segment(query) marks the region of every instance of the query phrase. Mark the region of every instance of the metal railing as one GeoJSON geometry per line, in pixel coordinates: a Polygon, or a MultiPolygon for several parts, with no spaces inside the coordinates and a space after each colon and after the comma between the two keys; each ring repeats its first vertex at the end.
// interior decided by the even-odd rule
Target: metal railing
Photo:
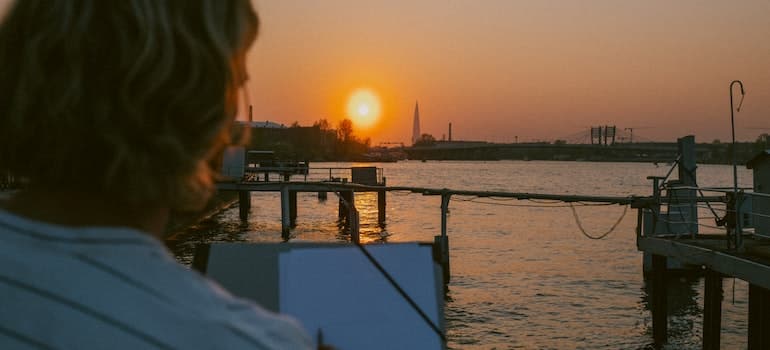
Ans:
{"type": "MultiPolygon", "coordinates": [[[[374,179],[377,185],[384,185],[385,181],[384,172],[384,168],[366,167],[309,167],[305,168],[289,167],[246,167],[235,169],[227,169],[233,171],[242,171],[244,175],[240,182],[282,182],[291,181],[314,182],[347,183],[354,183],[354,170],[370,168],[375,172],[374,179]]],[[[370,182],[371,185],[376,185],[370,182]]]]}

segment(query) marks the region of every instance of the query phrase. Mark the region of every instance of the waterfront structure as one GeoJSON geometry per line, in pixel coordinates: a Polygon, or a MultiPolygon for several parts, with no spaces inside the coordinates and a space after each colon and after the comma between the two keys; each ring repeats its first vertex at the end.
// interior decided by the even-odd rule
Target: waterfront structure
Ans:
{"type": "MultiPolygon", "coordinates": [[[[652,196],[607,197],[495,192],[399,187],[376,187],[359,185],[357,180],[334,183],[307,183],[229,184],[229,190],[282,191],[282,212],[290,213],[287,220],[294,220],[296,215],[296,199],[291,198],[291,192],[301,188],[306,191],[336,191],[345,196],[341,202],[340,215],[349,215],[357,221],[357,213],[343,207],[342,203],[355,203],[347,194],[363,191],[407,191],[424,195],[441,196],[441,236],[433,243],[443,251],[439,254],[444,270],[444,281],[449,280],[448,245],[446,230],[449,201],[453,195],[489,198],[542,199],[576,203],[589,202],[618,204],[638,209],[637,234],[637,247],[650,255],[651,273],[649,299],[653,316],[653,336],[658,347],[666,342],[668,323],[666,275],[670,273],[674,258],[684,266],[696,267],[695,271],[704,271],[706,278],[703,309],[703,348],[720,348],[722,278],[735,277],[749,282],[749,348],[770,348],[770,287],[770,248],[765,237],[758,237],[758,223],[749,219],[770,217],[766,207],[746,207],[740,203],[754,203],[753,198],[770,198],[767,192],[767,175],[770,168],[770,153],[764,152],[747,164],[754,170],[754,192],[741,191],[736,199],[731,189],[698,187],[695,142],[692,135],[679,140],[677,157],[674,166],[665,177],[653,177],[652,196]],[[698,207],[711,209],[711,205],[726,205],[727,216],[717,216],[717,225],[727,228],[727,234],[705,234],[698,231],[698,207]],[[740,220],[745,233],[750,233],[753,226],[755,235],[739,239],[744,232],[736,226],[736,220],[740,220]],[[679,178],[668,180],[668,176],[678,169],[679,178]],[[697,195],[702,191],[719,194],[710,196],[697,195]]],[[[592,238],[600,239],[607,234],[592,238]]]]}
{"type": "Polygon", "coordinates": [[[651,201],[640,202],[632,206],[639,210],[637,229],[637,248],[650,256],[651,289],[651,307],[653,322],[653,337],[656,348],[666,344],[668,329],[667,275],[671,273],[672,259],[681,267],[694,267],[705,274],[703,310],[703,349],[719,349],[721,327],[722,279],[734,276],[749,283],[748,312],[748,349],[770,349],[770,261],[770,248],[752,218],[768,218],[767,207],[750,205],[770,200],[770,195],[757,190],[762,184],[756,180],[770,167],[766,151],[747,164],[754,171],[755,191],[751,192],[699,187],[695,181],[694,142],[691,136],[679,140],[683,146],[677,161],[680,172],[680,179],[667,181],[663,178],[653,177],[653,196],[651,201]],[[717,225],[725,227],[727,235],[701,234],[697,232],[697,211],[691,211],[693,206],[703,202],[716,215],[710,203],[726,203],[725,217],[716,217],[717,225]],[[661,212],[661,203],[668,204],[668,215],[661,212]],[[713,197],[703,196],[702,191],[721,194],[713,197]],[[754,233],[743,230],[755,228],[754,233]]]}
{"type": "MultiPolygon", "coordinates": [[[[754,213],[765,213],[770,212],[770,149],[762,152],[747,163],[747,168],[753,170],[753,188],[755,193],[761,193],[769,196],[760,196],[756,195],[751,197],[751,208],[754,213]]],[[[753,214],[750,218],[755,230],[755,234],[766,236],[770,236],[770,218],[766,215],[753,214]]]]}

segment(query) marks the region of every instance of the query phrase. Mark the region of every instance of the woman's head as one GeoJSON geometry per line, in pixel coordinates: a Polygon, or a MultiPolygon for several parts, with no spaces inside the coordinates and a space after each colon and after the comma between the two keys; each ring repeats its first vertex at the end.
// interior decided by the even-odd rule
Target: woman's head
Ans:
{"type": "Polygon", "coordinates": [[[28,180],[29,186],[41,188],[62,188],[103,194],[127,204],[162,203],[178,209],[199,206],[211,192],[213,171],[210,163],[228,140],[228,131],[237,109],[237,90],[246,81],[245,53],[256,36],[258,20],[248,0],[21,0],[11,6],[0,27],[0,168],[28,180]]]}

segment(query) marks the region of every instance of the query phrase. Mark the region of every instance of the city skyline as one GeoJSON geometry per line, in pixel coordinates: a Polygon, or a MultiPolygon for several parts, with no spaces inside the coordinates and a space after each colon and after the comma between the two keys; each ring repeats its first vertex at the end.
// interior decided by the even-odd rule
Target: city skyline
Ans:
{"type": "Polygon", "coordinates": [[[643,2],[591,1],[420,1],[289,1],[273,2],[256,0],[262,23],[260,36],[249,55],[250,91],[256,119],[269,119],[288,125],[296,121],[305,126],[325,117],[334,125],[344,116],[348,96],[356,89],[366,88],[378,93],[382,106],[381,118],[373,127],[355,132],[378,141],[410,141],[414,101],[420,100],[422,130],[440,139],[450,121],[454,127],[454,138],[497,141],[554,140],[602,125],[616,125],[618,129],[639,128],[634,134],[651,140],[670,141],[687,134],[694,134],[699,142],[730,140],[729,82],[741,78],[748,92],[742,110],[735,116],[737,140],[750,141],[766,130],[748,128],[770,128],[770,43],[764,36],[770,26],[770,3],[763,1],[722,2],[714,1],[643,2]]]}

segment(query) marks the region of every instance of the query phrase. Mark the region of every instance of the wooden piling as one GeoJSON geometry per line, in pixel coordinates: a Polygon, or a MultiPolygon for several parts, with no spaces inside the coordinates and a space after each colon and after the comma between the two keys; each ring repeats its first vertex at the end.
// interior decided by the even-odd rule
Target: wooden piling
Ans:
{"type": "Polygon", "coordinates": [[[338,216],[340,221],[344,220],[346,225],[349,225],[351,221],[351,210],[354,206],[354,201],[353,191],[339,191],[339,199],[338,216]]]}
{"type": "Polygon", "coordinates": [[[652,255],[652,307],[653,329],[653,339],[656,348],[659,348],[667,342],[667,301],[666,280],[667,260],[666,256],[658,255],[652,255]]]}
{"type": "Polygon", "coordinates": [[[378,223],[381,227],[385,225],[386,217],[386,191],[382,190],[377,192],[378,208],[378,223]]]}
{"type": "Polygon", "coordinates": [[[327,192],[323,191],[319,192],[318,191],[317,196],[319,201],[322,202],[327,200],[328,196],[327,192]]]}
{"type": "Polygon", "coordinates": [[[350,231],[351,241],[356,244],[360,244],[360,218],[359,213],[354,207],[351,213],[351,224],[349,229],[350,231]]]}
{"type": "Polygon", "coordinates": [[[755,284],[749,284],[749,296],[748,349],[770,349],[770,290],[766,289],[755,284]]]}
{"type": "Polygon", "coordinates": [[[443,281],[445,285],[449,283],[451,275],[450,271],[449,256],[449,249],[448,236],[434,236],[434,247],[439,257],[439,262],[441,266],[443,274],[442,273],[443,281]]]}
{"type": "Polygon", "coordinates": [[[288,192],[289,198],[289,212],[290,226],[292,227],[296,227],[297,215],[297,191],[292,190],[288,192]]]}
{"type": "Polygon", "coordinates": [[[241,220],[247,220],[251,208],[250,195],[250,191],[239,191],[239,216],[241,220]]]}
{"type": "MultiPolygon", "coordinates": [[[[347,207],[347,213],[346,217],[347,221],[349,227],[352,227],[354,224],[354,220],[356,216],[357,212],[355,205],[354,192],[352,191],[347,191],[346,195],[347,207]]],[[[352,229],[351,232],[352,234],[352,229]]]]}
{"type": "Polygon", "coordinates": [[[441,235],[434,238],[434,244],[439,245],[440,261],[443,272],[444,284],[449,283],[451,274],[450,271],[449,247],[447,231],[447,216],[449,212],[449,203],[452,195],[448,193],[442,193],[441,198],[441,235]]]}
{"type": "Polygon", "coordinates": [[[288,240],[290,236],[290,229],[291,225],[290,218],[290,206],[289,191],[287,186],[283,186],[281,189],[281,211],[282,233],[282,237],[284,240],[288,240]]]}
{"type": "Polygon", "coordinates": [[[721,304],[723,296],[722,283],[722,277],[720,273],[711,269],[707,269],[705,275],[704,299],[703,316],[703,340],[702,348],[705,350],[716,350],[720,349],[721,315],[721,304]]]}

